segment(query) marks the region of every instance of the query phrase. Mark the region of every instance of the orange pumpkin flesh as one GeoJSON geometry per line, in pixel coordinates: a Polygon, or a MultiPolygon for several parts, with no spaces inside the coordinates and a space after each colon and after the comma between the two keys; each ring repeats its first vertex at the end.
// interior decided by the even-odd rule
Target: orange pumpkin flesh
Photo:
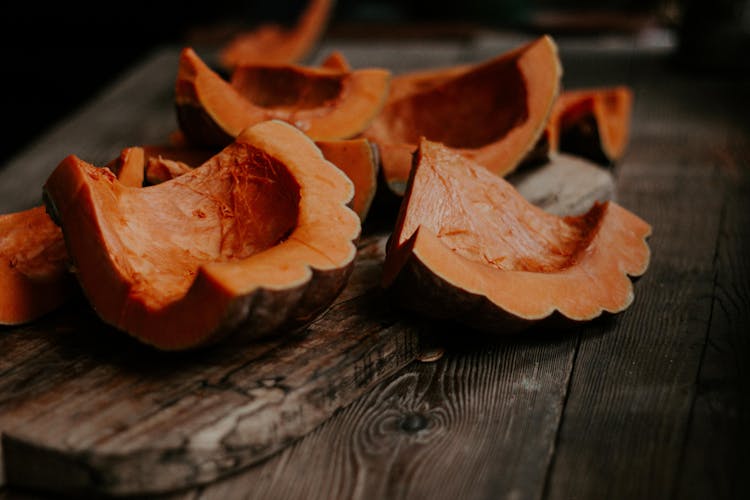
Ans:
{"type": "Polygon", "coordinates": [[[561,94],[555,104],[546,132],[552,151],[561,151],[585,157],[599,163],[607,165],[614,163],[622,157],[628,141],[633,97],[632,91],[626,86],[580,89],[566,91],[561,94]]]}
{"type": "Polygon", "coordinates": [[[43,206],[39,206],[25,211],[0,216],[0,289],[3,293],[0,302],[0,324],[6,325],[26,323],[52,311],[61,305],[70,295],[73,281],[69,278],[67,268],[68,258],[61,231],[48,216],[43,206]]]}
{"type": "Polygon", "coordinates": [[[200,167],[178,178],[155,186],[138,189],[124,187],[107,170],[97,169],[73,156],[64,159],[45,184],[46,201],[61,223],[69,253],[77,268],[79,281],[91,304],[104,321],[159,349],[186,349],[210,343],[239,328],[246,339],[310,321],[331,303],[347,281],[355,254],[354,242],[361,228],[357,216],[346,206],[353,194],[352,184],[338,169],[324,159],[312,141],[290,125],[271,120],[245,130],[237,140],[200,167]]]}
{"type": "Polygon", "coordinates": [[[332,141],[317,141],[316,144],[320,149],[326,159],[335,165],[345,173],[353,183],[355,187],[355,193],[350,206],[359,216],[361,221],[365,220],[374,199],[376,191],[379,166],[375,147],[366,138],[332,141]]]}
{"type": "MultiPolygon", "coordinates": [[[[20,324],[30,322],[58,308],[73,295],[75,282],[68,271],[69,260],[61,230],[50,218],[43,205],[23,211],[0,216],[0,288],[6,292],[0,297],[0,324],[20,324]]],[[[131,148],[122,151],[121,155],[107,165],[117,176],[121,183],[135,187],[143,184],[143,150],[131,148]]]]}
{"type": "Polygon", "coordinates": [[[412,155],[421,136],[442,143],[457,150],[498,175],[504,175],[515,169],[534,146],[544,130],[558,92],[562,72],[555,45],[551,38],[545,36],[484,63],[395,76],[392,80],[389,98],[384,108],[364,134],[379,146],[384,177],[395,192],[402,194],[412,163],[412,155]]]}
{"type": "Polygon", "coordinates": [[[651,230],[646,222],[614,203],[596,204],[584,215],[573,217],[559,217],[545,212],[529,203],[506,181],[441,144],[423,140],[417,153],[418,157],[387,252],[383,284],[392,289],[400,303],[429,315],[456,319],[484,331],[502,333],[515,332],[551,315],[555,310],[571,320],[590,320],[605,311],[617,312],[626,309],[634,297],[630,277],[644,273],[649,263],[649,249],[645,241],[651,230]]]}
{"type": "Polygon", "coordinates": [[[318,40],[324,32],[334,4],[333,0],[311,0],[306,9],[300,16],[295,26],[290,29],[285,29],[279,26],[271,24],[264,24],[255,30],[239,34],[226,45],[220,52],[219,56],[221,64],[230,70],[242,65],[251,64],[282,64],[299,62],[309,55],[318,40]]]}
{"type": "Polygon", "coordinates": [[[352,70],[351,66],[345,56],[339,51],[334,50],[325,58],[321,64],[321,67],[343,71],[347,72],[352,70]]]}
{"type": "Polygon", "coordinates": [[[278,119],[291,123],[315,140],[333,140],[353,137],[363,131],[380,111],[385,102],[390,81],[390,72],[382,69],[366,69],[350,71],[289,65],[276,66],[258,65],[237,67],[229,83],[206,65],[191,48],[185,48],[181,53],[175,91],[175,100],[180,127],[191,145],[207,147],[223,147],[248,126],[271,119],[278,119]]]}
{"type": "MultiPolygon", "coordinates": [[[[366,138],[331,141],[315,141],[325,158],[344,172],[354,184],[355,192],[350,205],[363,222],[368,213],[377,189],[378,162],[375,148],[366,138]]],[[[186,148],[154,147],[155,146],[144,147],[144,161],[141,165],[141,170],[145,170],[145,176],[149,184],[157,184],[181,176],[202,164],[205,160],[206,151],[186,148]]]]}

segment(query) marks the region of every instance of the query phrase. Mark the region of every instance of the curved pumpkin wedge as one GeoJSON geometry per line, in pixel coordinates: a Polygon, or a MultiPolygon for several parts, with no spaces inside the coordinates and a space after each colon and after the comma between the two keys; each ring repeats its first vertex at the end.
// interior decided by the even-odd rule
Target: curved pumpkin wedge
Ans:
{"type": "MultiPolygon", "coordinates": [[[[379,163],[375,147],[366,138],[331,141],[315,141],[325,158],[344,172],[354,184],[355,192],[349,205],[364,222],[376,193],[379,163]]],[[[144,155],[145,160],[141,167],[149,184],[154,185],[176,178],[189,172],[203,163],[207,159],[208,151],[165,147],[146,147],[144,155]]]]}
{"type": "Polygon", "coordinates": [[[381,113],[363,134],[378,144],[385,179],[393,191],[401,195],[412,166],[412,155],[421,137],[445,144],[498,175],[504,175],[515,169],[536,144],[546,126],[551,111],[558,94],[562,72],[555,43],[549,36],[543,36],[534,41],[480,64],[425,71],[393,77],[388,100],[381,113]]]}
{"type": "Polygon", "coordinates": [[[230,70],[242,65],[251,64],[283,64],[300,62],[311,53],[326,28],[335,0],[311,0],[297,21],[296,25],[289,29],[284,28],[275,24],[264,24],[254,30],[241,33],[235,37],[223,47],[219,54],[220,64],[230,70]]]}
{"type": "Polygon", "coordinates": [[[630,120],[634,93],[626,86],[611,87],[570,90],[562,92],[555,104],[546,132],[551,151],[561,151],[585,157],[600,164],[609,165],[614,163],[622,157],[629,138],[630,120]]]}
{"type": "Polygon", "coordinates": [[[69,296],[74,283],[68,272],[68,257],[60,228],[50,219],[43,206],[0,216],[0,289],[2,293],[0,300],[0,324],[9,325],[26,323],[36,319],[58,308],[69,296]]]}
{"type": "Polygon", "coordinates": [[[361,223],[346,205],[354,194],[351,181],[323,157],[312,141],[297,129],[281,121],[268,121],[242,131],[237,140],[201,166],[176,179],[154,186],[137,189],[121,185],[107,170],[94,168],[72,155],[64,160],[49,177],[44,189],[48,206],[60,222],[68,250],[77,268],[79,283],[94,309],[104,321],[159,349],[172,350],[192,348],[216,341],[233,330],[246,339],[307,323],[329,306],[346,283],[352,267],[361,223]]]}
{"type": "Polygon", "coordinates": [[[648,265],[650,252],[645,240],[651,231],[650,225],[613,202],[596,204],[582,216],[560,217],[547,213],[527,202],[508,182],[441,144],[423,140],[417,154],[417,161],[387,250],[383,284],[392,290],[400,303],[428,315],[458,320],[482,331],[500,333],[516,332],[557,312],[572,320],[590,320],[605,311],[617,312],[626,309],[634,298],[630,277],[644,273],[648,265]]]}
{"type": "Polygon", "coordinates": [[[349,138],[360,134],[381,110],[385,102],[390,81],[390,72],[383,69],[364,69],[351,71],[290,65],[274,66],[263,65],[243,66],[233,71],[231,84],[208,67],[191,48],[186,48],[181,52],[175,98],[179,126],[191,144],[204,147],[223,147],[248,126],[271,119],[278,119],[291,123],[315,140],[332,140],[349,138]]]}

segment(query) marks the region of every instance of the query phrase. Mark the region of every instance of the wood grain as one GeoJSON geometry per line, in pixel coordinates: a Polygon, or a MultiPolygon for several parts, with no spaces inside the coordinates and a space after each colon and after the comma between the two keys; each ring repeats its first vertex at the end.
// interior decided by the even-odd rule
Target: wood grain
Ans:
{"type": "Polygon", "coordinates": [[[139,494],[169,490],[205,482],[269,456],[316,427],[333,412],[367,390],[376,381],[399,370],[416,356],[417,338],[413,330],[395,316],[377,289],[341,301],[303,332],[276,339],[240,346],[224,345],[203,353],[169,356],[150,351],[110,332],[93,318],[77,313],[53,319],[56,331],[51,332],[47,324],[2,337],[2,351],[29,356],[3,373],[0,404],[5,466],[8,483],[76,493],[139,494]],[[107,335],[113,338],[103,346],[94,337],[107,335]]]}
{"type": "Polygon", "coordinates": [[[641,75],[646,81],[634,81],[638,93],[634,144],[618,175],[618,199],[654,225],[650,271],[636,283],[636,300],[629,311],[613,319],[612,332],[583,336],[572,375],[570,392],[558,438],[558,444],[546,492],[546,498],[670,498],[680,477],[680,461],[689,423],[696,379],[711,315],[714,290],[715,259],[726,190],[716,163],[716,152],[699,141],[686,141],[684,131],[694,134],[699,130],[718,139],[726,132],[726,126],[704,130],[712,116],[690,112],[681,104],[698,98],[698,89],[679,86],[669,79],[657,84],[647,75],[641,75]],[[673,100],[665,97],[676,89],[686,93],[673,100]]]}
{"type": "MultiPolygon", "coordinates": [[[[217,480],[165,496],[172,499],[219,498],[507,498],[518,499],[593,498],[747,498],[745,473],[748,463],[748,269],[748,143],[746,111],[750,102],[747,80],[676,72],[663,51],[642,51],[637,44],[589,46],[560,42],[566,87],[625,83],[634,86],[636,107],[628,153],[615,171],[617,201],[654,225],[651,267],[635,285],[635,301],[629,310],[564,331],[539,329],[511,339],[486,339],[453,324],[408,320],[377,291],[384,241],[382,232],[362,242],[354,276],[336,306],[308,331],[242,349],[228,346],[203,354],[160,357],[101,325],[81,300],[33,325],[0,332],[0,432],[9,432],[3,447],[21,455],[10,459],[11,478],[39,490],[39,477],[59,481],[79,492],[153,491],[166,485],[144,479],[158,471],[177,483],[217,480]],[[417,356],[424,346],[441,347],[446,354],[434,363],[411,362],[397,351],[417,356]],[[220,454],[207,457],[200,452],[215,443],[220,454]],[[307,390],[327,380],[332,391],[307,390]],[[33,445],[41,438],[53,444],[48,448],[33,445]],[[313,358],[325,368],[312,370],[313,358]],[[334,375],[341,369],[348,384],[334,375]],[[299,406],[313,409],[301,416],[299,406]]],[[[106,161],[123,146],[157,140],[172,130],[171,84],[175,48],[158,52],[85,109],[57,127],[0,171],[0,209],[7,211],[34,204],[37,195],[26,187],[42,180],[66,153],[75,152],[92,161],[106,161]]],[[[324,47],[344,48],[354,67],[384,65],[398,72],[454,62],[475,62],[513,47],[524,40],[482,36],[453,44],[411,40],[402,53],[398,44],[328,42],[324,47]]],[[[0,499],[37,498],[38,493],[0,485],[0,499]]]]}
{"type": "Polygon", "coordinates": [[[716,277],[709,329],[696,389],[696,393],[675,498],[694,499],[709,498],[728,499],[750,498],[750,488],[745,478],[750,466],[750,374],[747,362],[750,357],[750,270],[748,263],[750,248],[750,177],[746,164],[737,164],[735,158],[750,159],[750,143],[746,136],[738,137],[731,134],[727,137],[726,149],[718,164],[728,187],[722,208],[722,217],[716,257],[716,277]]]}
{"type": "Polygon", "coordinates": [[[491,491],[493,498],[538,498],[553,449],[554,434],[561,412],[576,339],[576,332],[538,331],[522,340],[488,340],[458,326],[424,322],[422,326],[423,335],[437,336],[446,348],[447,355],[436,363],[415,363],[378,386],[331,419],[314,433],[267,462],[264,466],[207,486],[198,496],[205,499],[236,498],[328,499],[333,498],[486,498],[491,491]]]}

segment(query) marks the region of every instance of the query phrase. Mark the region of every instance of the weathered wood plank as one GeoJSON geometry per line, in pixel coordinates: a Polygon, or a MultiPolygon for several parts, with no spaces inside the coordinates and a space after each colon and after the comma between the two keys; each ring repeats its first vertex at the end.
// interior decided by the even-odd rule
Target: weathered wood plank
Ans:
{"type": "Polygon", "coordinates": [[[750,466],[750,374],[747,362],[750,358],[750,270],[747,263],[750,250],[750,144],[746,136],[728,138],[724,160],[720,165],[729,188],[723,206],[721,228],[716,256],[716,284],[709,331],[704,351],[684,454],[684,459],[680,471],[675,498],[692,499],[712,498],[729,500],[750,497],[750,486],[745,478],[750,466]]]}
{"type": "Polygon", "coordinates": [[[709,95],[716,106],[716,92],[725,92],[726,85],[714,85],[713,94],[706,94],[701,85],[686,86],[674,78],[667,78],[662,67],[641,67],[643,80],[636,81],[636,104],[633,144],[618,176],[618,199],[654,225],[650,271],[636,283],[635,302],[629,311],[613,319],[613,330],[606,335],[586,335],[582,337],[545,497],[550,498],[670,498],[674,491],[687,430],[697,374],[708,327],[714,290],[714,260],[725,192],[718,165],[717,149],[707,148],[704,139],[721,137],[727,130],[727,121],[685,106],[709,95]],[[645,73],[647,69],[657,69],[657,73],[645,73]],[[690,140],[699,134],[702,140],[690,140]]]}
{"type": "Polygon", "coordinates": [[[325,499],[330,498],[539,498],[553,448],[555,431],[561,412],[577,336],[575,332],[538,331],[520,339],[483,339],[459,326],[436,324],[428,321],[422,324],[423,335],[438,335],[447,349],[446,356],[436,363],[416,363],[381,384],[331,419],[315,432],[258,468],[253,469],[207,486],[199,497],[204,499],[237,498],[325,499]]]}
{"type": "MultiPolygon", "coordinates": [[[[415,331],[394,314],[368,273],[371,287],[359,284],[359,293],[352,292],[302,333],[241,346],[229,343],[204,352],[172,356],[151,351],[103,326],[83,306],[77,311],[67,311],[0,337],[0,352],[10,353],[0,377],[0,424],[7,481],[11,484],[61,491],[118,494],[155,492],[203,483],[266,457],[305,434],[383,377],[395,372],[416,357],[417,341],[415,331]]],[[[382,263],[382,241],[374,241],[375,251],[364,250],[364,265],[373,258],[382,263]]]]}

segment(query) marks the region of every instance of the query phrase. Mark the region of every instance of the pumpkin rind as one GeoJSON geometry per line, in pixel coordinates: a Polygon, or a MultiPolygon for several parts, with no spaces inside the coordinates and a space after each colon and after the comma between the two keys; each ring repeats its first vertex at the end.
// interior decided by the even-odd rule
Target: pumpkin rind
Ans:
{"type": "Polygon", "coordinates": [[[382,111],[363,134],[379,145],[383,172],[390,187],[401,195],[412,164],[411,155],[421,137],[444,143],[498,175],[504,175],[515,169],[532,149],[544,130],[559,90],[562,71],[555,44],[549,36],[543,36],[527,44],[480,64],[459,66],[396,76],[392,79],[389,97],[382,111]]]}
{"type": "Polygon", "coordinates": [[[396,227],[389,243],[382,283],[393,292],[399,303],[433,317],[455,319],[480,330],[495,333],[517,332],[557,312],[568,319],[580,321],[593,319],[604,311],[619,312],[628,307],[634,298],[630,277],[644,274],[649,262],[649,249],[645,241],[651,231],[650,225],[615,203],[596,204],[584,215],[573,217],[560,217],[546,213],[524,200],[510,184],[442,145],[423,140],[418,151],[418,159],[403,202],[396,227]]]}
{"type": "Polygon", "coordinates": [[[181,52],[175,94],[178,122],[188,141],[195,146],[223,147],[248,126],[271,119],[283,120],[294,125],[315,140],[332,140],[350,138],[362,132],[383,108],[390,82],[390,71],[375,68],[347,71],[289,65],[265,65],[242,66],[234,71],[231,82],[227,82],[204,63],[190,47],[181,52]],[[322,98],[317,102],[304,102],[307,95],[318,95],[322,98]]]}
{"type": "Polygon", "coordinates": [[[322,156],[312,141],[293,127],[280,121],[267,121],[241,132],[236,141],[198,168],[172,181],[137,190],[120,185],[113,177],[72,156],[65,159],[45,183],[49,209],[58,214],[71,258],[75,261],[82,289],[99,316],[106,322],[159,349],[172,350],[192,348],[216,341],[233,330],[243,338],[257,337],[308,322],[327,307],[344,286],[351,271],[360,224],[355,214],[346,205],[354,194],[350,180],[322,156]]]}

